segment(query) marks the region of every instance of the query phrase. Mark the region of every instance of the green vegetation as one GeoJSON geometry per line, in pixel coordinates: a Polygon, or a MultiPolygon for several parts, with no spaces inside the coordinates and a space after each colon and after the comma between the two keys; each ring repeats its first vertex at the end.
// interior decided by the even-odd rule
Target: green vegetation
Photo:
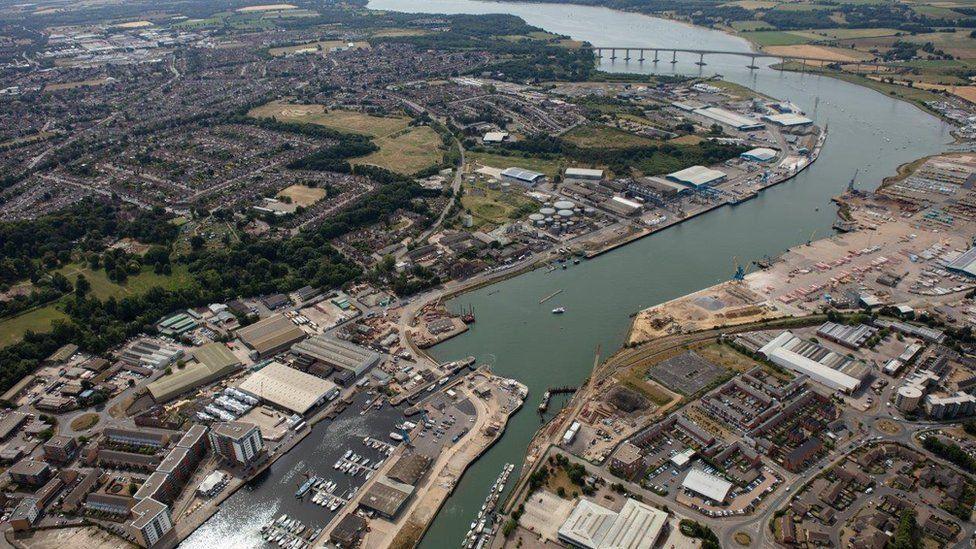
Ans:
{"type": "Polygon", "coordinates": [[[52,304],[10,317],[0,319],[0,347],[4,347],[20,341],[27,332],[45,332],[50,330],[56,321],[64,321],[69,317],[52,304]]]}
{"type": "Polygon", "coordinates": [[[599,124],[587,124],[574,128],[562,135],[562,138],[582,148],[623,148],[653,145],[660,142],[615,128],[599,124]]]}
{"type": "Polygon", "coordinates": [[[550,178],[556,177],[562,170],[565,166],[564,162],[557,159],[552,160],[544,158],[539,158],[514,154],[497,154],[490,152],[483,152],[488,149],[483,149],[480,151],[472,151],[466,155],[470,160],[484,166],[488,166],[502,169],[515,166],[539,172],[544,174],[550,178]]]}
{"type": "Polygon", "coordinates": [[[681,533],[689,537],[702,539],[702,549],[720,549],[720,544],[718,538],[714,532],[707,526],[689,519],[682,519],[679,524],[679,528],[681,533]]]}
{"type": "Polygon", "coordinates": [[[520,219],[537,210],[537,204],[517,189],[505,193],[482,186],[467,188],[461,198],[461,206],[474,217],[475,227],[479,228],[486,224],[499,225],[511,220],[520,219]]]}
{"type": "Polygon", "coordinates": [[[895,532],[888,545],[890,549],[914,549],[922,546],[922,532],[916,520],[915,510],[911,509],[905,509],[901,514],[899,518],[899,522],[895,532]]]}
{"type": "Polygon", "coordinates": [[[961,447],[953,443],[944,443],[934,436],[927,436],[923,442],[923,447],[935,455],[960,467],[965,471],[971,473],[976,473],[976,458],[970,455],[961,447]]]}
{"type": "Polygon", "coordinates": [[[761,46],[780,46],[806,44],[812,40],[793,32],[771,31],[757,31],[755,32],[745,32],[741,35],[761,46]]]}

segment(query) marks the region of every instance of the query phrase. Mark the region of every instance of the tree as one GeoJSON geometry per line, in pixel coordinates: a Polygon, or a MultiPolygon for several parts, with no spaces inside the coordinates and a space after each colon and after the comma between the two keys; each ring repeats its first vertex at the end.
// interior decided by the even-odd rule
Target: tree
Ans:
{"type": "Polygon", "coordinates": [[[193,235],[190,239],[190,243],[191,247],[194,251],[198,251],[202,249],[205,243],[205,239],[200,235],[193,235]]]}
{"type": "Polygon", "coordinates": [[[84,275],[80,274],[76,279],[74,289],[76,296],[81,297],[87,295],[91,288],[91,284],[84,275]]]}

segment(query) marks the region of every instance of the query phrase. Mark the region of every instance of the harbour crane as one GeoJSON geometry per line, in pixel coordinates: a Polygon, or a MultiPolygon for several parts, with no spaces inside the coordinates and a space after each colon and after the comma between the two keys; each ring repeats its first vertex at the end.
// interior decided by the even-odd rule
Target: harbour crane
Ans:
{"type": "Polygon", "coordinates": [[[745,273],[743,265],[738,262],[737,257],[733,257],[733,264],[735,268],[734,274],[732,278],[733,281],[740,281],[744,280],[745,273]]]}

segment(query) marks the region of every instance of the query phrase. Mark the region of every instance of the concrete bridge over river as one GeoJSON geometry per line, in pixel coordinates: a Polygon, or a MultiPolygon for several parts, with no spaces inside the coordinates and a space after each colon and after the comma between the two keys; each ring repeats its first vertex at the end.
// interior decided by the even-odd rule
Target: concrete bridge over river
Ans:
{"type": "Polygon", "coordinates": [[[852,64],[856,66],[855,72],[860,72],[862,65],[869,70],[873,68],[875,72],[880,72],[882,64],[876,61],[840,61],[836,59],[794,55],[781,55],[763,52],[671,48],[657,47],[593,46],[594,52],[597,58],[604,59],[609,53],[609,59],[613,61],[620,59],[627,61],[635,60],[640,63],[647,61],[657,63],[663,61],[676,65],[678,53],[697,55],[699,60],[694,64],[701,66],[706,66],[705,55],[731,55],[749,58],[748,68],[753,69],[761,68],[755,63],[759,59],[777,59],[785,63],[792,61],[801,62],[801,67],[805,67],[809,64],[818,65],[821,69],[826,65],[834,63],[852,64]],[[667,53],[672,54],[668,60],[667,53]]]}

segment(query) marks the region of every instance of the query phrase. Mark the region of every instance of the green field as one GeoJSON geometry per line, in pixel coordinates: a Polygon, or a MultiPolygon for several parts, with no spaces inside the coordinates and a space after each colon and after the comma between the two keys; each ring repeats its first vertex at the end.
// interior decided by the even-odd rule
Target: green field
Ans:
{"type": "Polygon", "coordinates": [[[561,137],[565,140],[584,148],[625,148],[654,145],[658,141],[615,128],[599,124],[588,124],[574,128],[561,137]]]}
{"type": "Polygon", "coordinates": [[[758,31],[756,32],[742,32],[742,36],[755,43],[761,46],[781,46],[807,44],[812,40],[796,33],[780,31],[758,31]]]}
{"type": "Polygon", "coordinates": [[[380,150],[363,157],[351,160],[353,164],[367,164],[374,165],[403,174],[410,175],[440,162],[442,156],[439,147],[442,141],[440,135],[427,125],[408,128],[391,135],[374,139],[375,144],[380,147],[380,150]]]}
{"type": "Polygon", "coordinates": [[[500,225],[504,223],[521,217],[520,211],[524,212],[530,209],[534,211],[536,203],[531,199],[518,190],[512,190],[506,193],[479,186],[474,189],[466,187],[461,202],[465,210],[470,210],[474,221],[474,228],[479,228],[487,224],[494,225],[500,225]]]}
{"type": "Polygon", "coordinates": [[[54,321],[69,318],[52,304],[16,316],[0,320],[0,347],[10,345],[21,340],[25,332],[32,331],[39,333],[49,331],[54,321]]]}
{"type": "Polygon", "coordinates": [[[151,267],[144,267],[140,273],[129,277],[123,285],[109,279],[103,268],[93,271],[87,267],[76,265],[70,265],[58,270],[74,283],[79,274],[83,274],[91,284],[91,295],[102,300],[112,297],[120,298],[129,295],[139,295],[154,287],[161,287],[167,289],[174,289],[189,283],[191,279],[185,265],[179,264],[173,264],[173,275],[162,275],[154,273],[151,267]]]}
{"type": "Polygon", "coordinates": [[[559,160],[553,160],[538,158],[530,158],[518,156],[509,156],[486,153],[473,152],[465,154],[474,162],[486,166],[503,169],[510,167],[519,167],[543,173],[551,179],[560,173],[565,163],[559,160]]]}
{"type": "Polygon", "coordinates": [[[312,104],[293,104],[282,102],[272,102],[250,110],[248,115],[252,117],[268,117],[284,122],[289,122],[315,124],[338,130],[366,135],[377,138],[390,136],[407,128],[411,120],[405,116],[377,116],[355,111],[339,110],[326,111],[322,105],[312,104]]]}

